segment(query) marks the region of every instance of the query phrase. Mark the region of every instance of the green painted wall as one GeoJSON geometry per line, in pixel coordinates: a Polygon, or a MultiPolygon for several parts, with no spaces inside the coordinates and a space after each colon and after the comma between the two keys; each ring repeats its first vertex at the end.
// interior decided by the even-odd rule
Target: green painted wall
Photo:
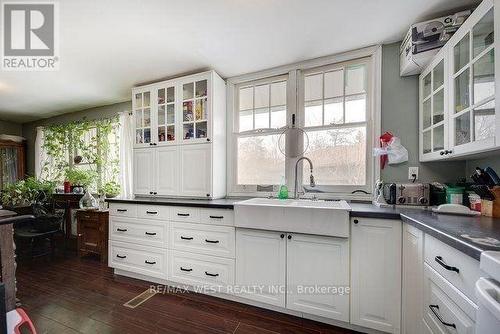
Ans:
{"type": "Polygon", "coordinates": [[[382,133],[389,131],[401,138],[401,142],[409,152],[409,161],[398,165],[388,166],[381,172],[382,179],[386,182],[408,182],[408,167],[413,166],[419,167],[419,182],[432,182],[436,181],[447,182],[452,182],[459,178],[464,176],[466,163],[462,161],[420,163],[418,155],[418,76],[400,77],[399,72],[399,52],[400,42],[383,46],[382,67],[382,133]]]}
{"type": "Polygon", "coordinates": [[[124,102],[100,107],[92,108],[70,113],[36,121],[23,124],[22,127],[22,134],[27,140],[27,172],[30,176],[34,174],[34,147],[36,132],[36,127],[52,124],[61,124],[81,120],[85,118],[89,120],[105,118],[108,118],[118,114],[119,112],[131,110],[131,103],[129,100],[128,102],[124,102]]]}
{"type": "Polygon", "coordinates": [[[4,134],[21,136],[22,134],[22,124],[7,121],[1,120],[0,121],[0,134],[4,134]]]}

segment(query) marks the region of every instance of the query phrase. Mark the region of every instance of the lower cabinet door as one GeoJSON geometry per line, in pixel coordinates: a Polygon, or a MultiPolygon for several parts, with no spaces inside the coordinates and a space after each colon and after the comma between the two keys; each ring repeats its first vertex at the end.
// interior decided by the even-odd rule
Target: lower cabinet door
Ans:
{"type": "Polygon", "coordinates": [[[239,294],[236,290],[235,295],[256,301],[276,306],[285,307],[285,303],[286,289],[285,285],[286,255],[286,241],[285,234],[278,232],[262,231],[246,229],[237,229],[236,234],[236,276],[235,283],[240,289],[239,294]]]}
{"type": "Polygon", "coordinates": [[[169,195],[174,196],[178,195],[179,168],[178,147],[176,146],[166,146],[164,147],[160,147],[156,149],[156,157],[155,180],[156,189],[157,195],[162,195],[164,196],[169,195]]]}
{"type": "Polygon", "coordinates": [[[296,234],[287,234],[287,286],[288,290],[286,306],[289,309],[343,321],[349,321],[349,246],[348,239],[296,234]]]}
{"type": "Polygon", "coordinates": [[[350,292],[351,300],[351,323],[357,325],[391,333],[399,333],[401,318],[401,274],[402,222],[398,220],[363,218],[351,218],[351,288],[350,292]]]}
{"type": "Polygon", "coordinates": [[[155,155],[155,148],[142,148],[140,149],[134,149],[133,154],[133,161],[134,185],[133,183],[134,190],[134,194],[139,195],[151,195],[153,191],[154,187],[154,177],[155,155]]]}
{"type": "Polygon", "coordinates": [[[423,320],[422,308],[423,298],[423,250],[424,236],[422,231],[412,226],[405,223],[403,226],[403,236],[402,287],[402,334],[419,334],[425,331],[423,320]]]}
{"type": "Polygon", "coordinates": [[[212,197],[211,190],[211,177],[212,173],[211,154],[212,145],[209,143],[204,144],[184,145],[180,147],[180,196],[187,196],[207,198],[212,197]]]}

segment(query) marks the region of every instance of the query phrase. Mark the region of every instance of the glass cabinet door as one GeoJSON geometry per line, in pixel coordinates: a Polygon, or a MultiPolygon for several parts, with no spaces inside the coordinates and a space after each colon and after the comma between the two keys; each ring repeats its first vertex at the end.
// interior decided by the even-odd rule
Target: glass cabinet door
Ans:
{"type": "Polygon", "coordinates": [[[182,122],[183,140],[186,141],[200,139],[208,137],[208,100],[207,87],[208,83],[206,79],[187,83],[182,85],[182,122]]]}
{"type": "Polygon", "coordinates": [[[163,87],[157,88],[157,140],[158,144],[173,142],[175,142],[176,138],[175,115],[175,96],[176,90],[174,86],[163,87]]]}
{"type": "Polygon", "coordinates": [[[152,120],[151,109],[151,94],[148,90],[144,92],[138,92],[134,94],[133,109],[134,118],[135,126],[135,142],[136,146],[140,146],[147,145],[152,141],[151,135],[152,125],[151,118],[152,120]]]}
{"type": "Polygon", "coordinates": [[[422,96],[421,111],[422,153],[426,155],[436,152],[438,155],[445,147],[445,66],[444,59],[441,59],[421,80],[421,88],[422,96]]]}
{"type": "Polygon", "coordinates": [[[453,99],[453,113],[451,121],[453,132],[451,138],[454,147],[493,138],[495,134],[495,102],[494,98],[495,92],[494,53],[494,17],[493,8],[490,8],[480,20],[473,25],[470,31],[453,46],[453,86],[454,90],[453,99]]]}

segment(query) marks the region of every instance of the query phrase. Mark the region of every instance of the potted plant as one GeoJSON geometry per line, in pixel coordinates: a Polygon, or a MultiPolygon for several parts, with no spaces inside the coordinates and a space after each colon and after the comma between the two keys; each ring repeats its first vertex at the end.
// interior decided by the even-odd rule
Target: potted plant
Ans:
{"type": "Polygon", "coordinates": [[[121,191],[121,185],[114,181],[110,181],[110,182],[105,183],[101,188],[99,192],[101,195],[105,195],[107,199],[108,198],[112,198],[115,197],[119,195],[121,191]]]}
{"type": "Polygon", "coordinates": [[[17,182],[5,185],[1,195],[2,205],[5,207],[15,208],[28,207],[36,203],[44,204],[50,199],[55,189],[55,183],[50,181],[42,180],[38,180],[32,176],[25,179],[17,181],[17,182]]]}
{"type": "Polygon", "coordinates": [[[71,168],[66,170],[65,175],[65,180],[71,183],[72,188],[73,192],[78,193],[83,193],[85,189],[86,189],[91,185],[95,178],[95,172],[79,169],[71,168]]]}

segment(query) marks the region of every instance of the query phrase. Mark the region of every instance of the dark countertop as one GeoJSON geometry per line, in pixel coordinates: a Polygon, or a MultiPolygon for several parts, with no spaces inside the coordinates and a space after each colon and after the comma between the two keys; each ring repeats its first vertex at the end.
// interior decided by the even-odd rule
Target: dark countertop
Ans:
{"type": "Polygon", "coordinates": [[[243,200],[241,199],[235,198],[207,200],[201,199],[187,199],[157,198],[139,197],[134,198],[112,198],[106,199],[107,202],[114,203],[123,203],[146,204],[164,205],[173,206],[183,206],[198,207],[211,208],[234,209],[234,203],[243,200]]]}
{"type": "Polygon", "coordinates": [[[481,252],[488,250],[500,251],[500,219],[482,216],[464,216],[440,214],[436,214],[429,210],[419,209],[411,209],[402,207],[390,208],[381,208],[371,204],[357,203],[349,203],[352,209],[351,216],[356,217],[362,217],[388,219],[400,219],[404,222],[413,226],[472,257],[479,261],[481,252]],[[481,244],[465,237],[462,235],[467,235],[473,238],[493,238],[499,240],[498,246],[481,244]]]}
{"type": "MultiPolygon", "coordinates": [[[[500,219],[481,216],[476,217],[436,214],[428,210],[418,209],[411,209],[399,207],[393,208],[381,208],[369,203],[362,203],[350,202],[351,209],[350,216],[355,217],[375,218],[384,219],[399,219],[415,227],[474,258],[479,260],[481,252],[487,250],[493,250],[500,251],[500,246],[486,245],[475,242],[462,236],[466,234],[474,238],[492,238],[500,240],[500,219]]],[[[124,203],[149,204],[214,208],[233,209],[234,203],[246,199],[244,198],[233,198],[213,200],[177,199],[172,199],[139,197],[137,198],[118,198],[106,199],[107,202],[124,203]]]]}

